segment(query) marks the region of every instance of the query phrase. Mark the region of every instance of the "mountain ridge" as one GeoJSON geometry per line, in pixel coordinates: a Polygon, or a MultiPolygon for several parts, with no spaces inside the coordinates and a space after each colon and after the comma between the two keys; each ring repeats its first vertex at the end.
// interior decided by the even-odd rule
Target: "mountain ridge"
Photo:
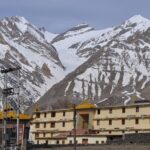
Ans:
{"type": "MultiPolygon", "coordinates": [[[[51,85],[51,84],[56,83],[59,79],[59,73],[64,71],[61,71],[65,68],[60,60],[56,49],[46,39],[43,30],[42,32],[35,26],[30,23],[23,17],[13,17],[7,18],[9,17],[2,19],[0,22],[0,49],[1,65],[0,63],[1,68],[13,67],[18,66],[18,65],[22,67],[21,74],[21,81],[22,85],[20,85],[22,90],[21,93],[23,100],[24,101],[22,105],[24,110],[25,109],[30,105],[44,93],[51,85]],[[58,79],[57,81],[55,80],[58,79]]],[[[15,80],[15,78],[11,77],[10,76],[8,82],[9,87],[14,85],[11,85],[11,80],[15,80]]],[[[2,82],[1,84],[1,88],[3,88],[2,82]]]]}
{"type": "MultiPolygon", "coordinates": [[[[149,68],[150,52],[150,31],[150,20],[146,19],[139,15],[130,18],[117,27],[110,28],[103,30],[105,32],[100,34],[101,30],[100,30],[96,39],[91,37],[87,41],[81,42],[81,47],[79,42],[73,44],[79,44],[73,47],[67,45],[66,49],[73,49],[77,51],[76,55],[80,57],[86,58],[82,64],[77,68],[70,73],[73,77],[71,79],[67,76],[59,83],[51,88],[39,101],[41,106],[41,102],[47,105],[53,105],[54,109],[59,103],[62,100],[66,101],[70,99],[82,99],[86,98],[90,100],[98,105],[126,105],[132,103],[136,100],[148,99],[149,96],[148,91],[150,82],[149,78],[150,72],[149,68]],[[54,99],[59,102],[53,104],[52,100],[54,99]],[[89,55],[82,55],[86,52],[89,55]],[[95,56],[94,60],[89,59],[95,56]],[[92,63],[91,67],[88,65],[92,63]],[[62,86],[64,89],[62,92],[62,86]],[[80,68],[84,68],[83,70],[80,68]],[[54,91],[58,91],[57,93],[54,91]]],[[[59,52],[59,45],[58,43],[62,44],[64,42],[61,40],[53,43],[53,44],[59,52]]],[[[68,37],[69,42],[69,38],[71,39],[75,37],[69,37],[68,37]]],[[[78,41],[80,38],[78,34],[78,41]]],[[[88,31],[91,32],[97,32],[95,31],[88,31]]],[[[90,33],[84,33],[88,35],[90,33]]]]}
{"type": "Polygon", "coordinates": [[[29,22],[25,18],[19,17],[12,17],[4,19],[0,23],[0,46],[1,68],[6,66],[6,62],[14,66],[15,64],[23,66],[22,75],[22,84],[21,88],[23,88],[22,97],[28,97],[23,104],[26,108],[37,100],[41,107],[45,107],[53,105],[55,107],[60,107],[66,104],[73,99],[81,100],[86,98],[91,100],[91,102],[100,105],[111,105],[124,104],[126,105],[134,102],[133,99],[148,99],[150,68],[149,64],[150,56],[150,20],[146,19],[139,15],[136,15],[123,22],[123,23],[117,26],[101,30],[97,30],[86,24],[80,24],[62,33],[58,34],[50,33],[43,28],[39,28],[29,22]],[[61,102],[61,106],[57,106],[60,104],[61,102]]]}

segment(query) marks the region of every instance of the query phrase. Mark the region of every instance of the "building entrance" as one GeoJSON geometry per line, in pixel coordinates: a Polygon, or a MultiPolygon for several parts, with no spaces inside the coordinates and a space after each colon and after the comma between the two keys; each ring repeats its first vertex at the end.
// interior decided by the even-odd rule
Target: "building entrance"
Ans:
{"type": "Polygon", "coordinates": [[[84,129],[88,129],[89,119],[89,114],[81,114],[80,117],[80,128],[84,129]]]}

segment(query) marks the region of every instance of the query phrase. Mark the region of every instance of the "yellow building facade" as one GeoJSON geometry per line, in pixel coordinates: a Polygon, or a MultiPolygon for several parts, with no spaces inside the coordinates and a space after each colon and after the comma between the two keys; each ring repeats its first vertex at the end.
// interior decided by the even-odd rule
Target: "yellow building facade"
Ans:
{"type": "MultiPolygon", "coordinates": [[[[83,102],[83,103],[75,107],[76,113],[76,140],[77,144],[102,144],[106,143],[109,137],[118,136],[122,136],[126,134],[141,133],[150,133],[150,104],[134,105],[127,106],[105,107],[98,107],[87,102],[83,102]]],[[[38,111],[33,113],[33,119],[32,119],[30,132],[31,134],[31,140],[36,144],[73,144],[74,140],[74,109],[60,109],[62,110],[44,111],[38,111]]]]}

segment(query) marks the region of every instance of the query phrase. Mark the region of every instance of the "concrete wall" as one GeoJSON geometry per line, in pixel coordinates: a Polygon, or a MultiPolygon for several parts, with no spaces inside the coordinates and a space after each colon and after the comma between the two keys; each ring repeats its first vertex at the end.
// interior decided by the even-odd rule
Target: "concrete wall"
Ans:
{"type": "MultiPolygon", "coordinates": [[[[90,137],[84,136],[80,136],[82,137],[78,137],[76,138],[77,144],[83,144],[83,139],[88,139],[88,144],[105,144],[107,140],[108,139],[104,136],[105,137],[96,137],[92,136],[90,137]]],[[[73,137],[68,137],[67,140],[68,145],[70,142],[71,140],[73,144],[74,142],[74,141],[73,137]]]]}

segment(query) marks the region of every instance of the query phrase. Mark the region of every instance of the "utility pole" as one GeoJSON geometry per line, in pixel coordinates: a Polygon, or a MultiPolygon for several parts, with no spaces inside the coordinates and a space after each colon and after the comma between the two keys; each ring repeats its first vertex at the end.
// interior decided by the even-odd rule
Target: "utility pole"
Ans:
{"type": "Polygon", "coordinates": [[[7,110],[8,112],[7,107],[8,107],[7,96],[15,94],[14,93],[14,89],[12,88],[7,88],[7,73],[14,71],[16,71],[22,68],[18,67],[15,67],[17,68],[8,68],[1,70],[1,73],[4,74],[4,89],[2,90],[3,96],[3,115],[4,113],[3,118],[3,150],[6,150],[7,148],[7,142],[8,138],[7,129],[7,110]]]}
{"type": "Polygon", "coordinates": [[[8,88],[7,85],[7,74],[5,74],[4,77],[5,82],[4,87],[6,87],[2,90],[3,98],[3,149],[5,150],[7,147],[8,134],[7,131],[7,112],[9,111],[7,98],[9,95],[13,95],[14,93],[13,88],[8,88]]]}
{"type": "MultiPolygon", "coordinates": [[[[6,125],[7,127],[7,95],[3,94],[3,149],[5,150],[6,148],[6,143],[7,145],[6,141],[7,139],[5,138],[9,137],[7,135],[7,130],[6,132],[7,128],[6,125]]],[[[4,74],[4,89],[7,89],[7,74],[8,73],[4,74]]]]}
{"type": "Polygon", "coordinates": [[[16,143],[18,150],[19,148],[19,118],[20,104],[20,96],[19,98],[20,90],[20,70],[18,70],[18,86],[17,99],[17,139],[16,143]]]}
{"type": "Polygon", "coordinates": [[[74,116],[73,119],[74,121],[73,120],[74,123],[74,150],[76,150],[76,105],[74,104],[73,108],[74,112],[74,116]]]}

